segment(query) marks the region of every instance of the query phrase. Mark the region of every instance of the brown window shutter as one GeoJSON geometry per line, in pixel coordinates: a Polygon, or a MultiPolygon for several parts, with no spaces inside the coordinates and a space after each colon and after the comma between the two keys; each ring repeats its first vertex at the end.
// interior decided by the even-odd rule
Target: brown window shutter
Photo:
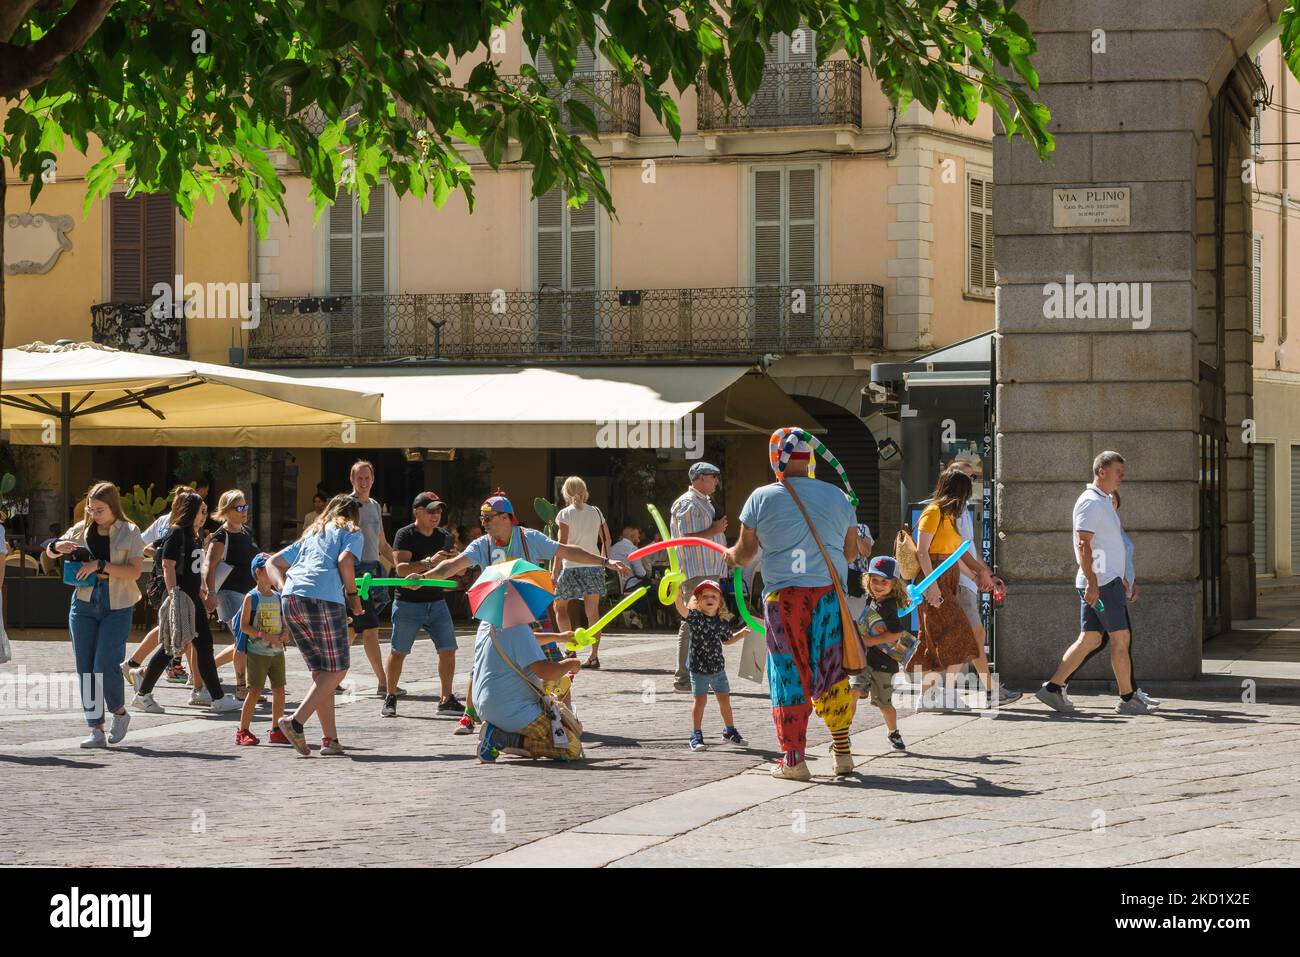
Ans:
{"type": "Polygon", "coordinates": [[[155,195],[139,195],[130,199],[121,194],[113,194],[110,199],[110,297],[113,301],[140,302],[153,300],[153,286],[158,282],[173,283],[175,275],[175,250],[174,205],[168,197],[155,195]]]}
{"type": "Polygon", "coordinates": [[[173,283],[177,272],[175,260],[175,208],[169,196],[147,195],[142,197],[144,207],[143,272],[144,276],[142,299],[150,300],[154,298],[153,289],[156,283],[173,283]]]}
{"type": "Polygon", "coordinates": [[[137,199],[128,200],[122,194],[111,194],[110,201],[110,296],[111,301],[136,302],[143,300],[143,208],[137,199]]]}

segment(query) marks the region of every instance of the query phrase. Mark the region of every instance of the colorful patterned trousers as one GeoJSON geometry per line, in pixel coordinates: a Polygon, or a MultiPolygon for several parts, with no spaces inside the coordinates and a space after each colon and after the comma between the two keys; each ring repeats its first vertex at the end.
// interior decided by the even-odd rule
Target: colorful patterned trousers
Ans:
{"type": "Polygon", "coordinates": [[[842,665],[842,630],[840,613],[834,589],[830,585],[819,587],[787,587],[770,594],[764,605],[764,619],[767,635],[767,670],[776,734],[788,766],[803,760],[809,716],[814,710],[833,734],[847,731],[853,719],[853,701],[842,665]]]}

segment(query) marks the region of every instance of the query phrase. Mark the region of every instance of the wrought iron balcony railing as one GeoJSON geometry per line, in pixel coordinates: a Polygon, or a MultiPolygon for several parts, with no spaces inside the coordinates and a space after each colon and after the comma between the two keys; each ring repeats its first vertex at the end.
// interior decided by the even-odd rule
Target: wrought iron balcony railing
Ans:
{"type": "Polygon", "coordinates": [[[741,104],[732,89],[732,103],[726,105],[701,74],[699,83],[698,130],[703,131],[718,131],[773,128],[791,126],[861,126],[862,110],[861,65],[849,60],[832,60],[817,66],[798,64],[774,64],[766,66],[761,84],[748,103],[741,104]]]}
{"type": "Polygon", "coordinates": [[[359,296],[276,297],[263,299],[259,325],[250,332],[249,360],[264,363],[374,363],[404,359],[476,360],[481,361],[535,359],[579,361],[658,358],[754,358],[769,352],[783,354],[859,353],[883,347],[883,291],[879,285],[825,285],[672,289],[517,292],[480,292],[359,296]]]}
{"type": "Polygon", "coordinates": [[[132,352],[160,356],[185,357],[187,349],[185,319],[168,314],[160,317],[154,314],[154,301],[142,302],[108,302],[92,305],[92,340],[97,343],[132,352]]]}
{"type": "MultiPolygon", "coordinates": [[[[616,70],[574,73],[567,83],[559,85],[555,75],[541,74],[542,81],[547,85],[553,99],[559,104],[568,133],[583,133],[583,128],[573,121],[564,105],[567,100],[573,99],[584,104],[594,113],[599,133],[640,135],[640,87],[634,83],[624,83],[616,70]],[[596,94],[596,99],[577,84],[581,84],[596,94]]],[[[529,81],[521,75],[509,75],[502,78],[516,86],[524,85],[529,81]]]]}
{"type": "MultiPolygon", "coordinates": [[[[568,83],[557,86],[556,76],[544,74],[540,75],[564,114],[566,129],[571,133],[580,133],[584,130],[569,117],[564,102],[573,99],[583,103],[594,113],[600,133],[624,133],[638,135],[640,130],[640,87],[634,83],[624,84],[616,71],[597,71],[574,74],[568,83]],[[596,98],[578,86],[579,82],[595,93],[596,98]]],[[[302,110],[300,115],[310,132],[318,137],[326,125],[326,117],[319,105],[313,104],[302,110]]],[[[416,129],[427,129],[427,122],[421,117],[413,117],[411,107],[399,102],[398,109],[400,114],[411,118],[416,129]]],[[[507,75],[502,78],[516,86],[527,84],[527,79],[521,75],[507,75]]],[[[353,123],[358,111],[354,108],[347,119],[348,124],[353,123]]]]}

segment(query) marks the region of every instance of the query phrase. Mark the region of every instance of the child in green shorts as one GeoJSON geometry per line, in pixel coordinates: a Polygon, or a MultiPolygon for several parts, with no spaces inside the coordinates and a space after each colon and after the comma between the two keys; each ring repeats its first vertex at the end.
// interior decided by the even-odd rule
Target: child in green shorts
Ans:
{"type": "Polygon", "coordinates": [[[855,700],[869,693],[870,703],[881,711],[888,733],[888,739],[895,750],[905,750],[905,744],[898,729],[897,712],[892,700],[893,680],[899,669],[899,660],[889,651],[900,647],[899,642],[911,637],[898,612],[900,602],[905,606],[908,602],[907,590],[898,576],[897,562],[888,556],[878,556],[872,560],[863,578],[868,602],[859,625],[867,650],[866,657],[867,669],[860,675],[850,677],[850,687],[855,700]]]}
{"type": "Polygon", "coordinates": [[[250,731],[250,723],[269,677],[272,689],[272,729],[268,737],[270,743],[292,744],[279,729],[278,723],[284,712],[286,678],[284,646],[287,637],[282,625],[280,595],[273,588],[266,566],[271,556],[261,552],[250,562],[257,586],[245,596],[241,612],[235,622],[247,641],[246,669],[248,692],[242,707],[240,726],[235,735],[236,745],[258,745],[260,740],[250,731]]]}

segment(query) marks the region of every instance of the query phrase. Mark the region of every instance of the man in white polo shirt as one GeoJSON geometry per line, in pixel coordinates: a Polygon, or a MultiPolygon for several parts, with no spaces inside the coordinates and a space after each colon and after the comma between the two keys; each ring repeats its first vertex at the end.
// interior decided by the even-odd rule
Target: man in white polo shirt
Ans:
{"type": "Polygon", "coordinates": [[[1036,693],[1037,698],[1056,711],[1067,713],[1077,710],[1063,694],[1063,685],[1089,654],[1103,645],[1109,635],[1111,662],[1121,698],[1115,709],[1118,714],[1135,715],[1151,714],[1151,710],[1143,700],[1134,694],[1129,656],[1130,630],[1124,576],[1127,558],[1121,523],[1111,497],[1125,478],[1125,460],[1118,452],[1104,451],[1093,462],[1093,482],[1084,489],[1073,509],[1073,534],[1075,555],[1078,566],[1075,584],[1080,597],[1081,634],[1067,650],[1056,672],[1036,693]]]}

